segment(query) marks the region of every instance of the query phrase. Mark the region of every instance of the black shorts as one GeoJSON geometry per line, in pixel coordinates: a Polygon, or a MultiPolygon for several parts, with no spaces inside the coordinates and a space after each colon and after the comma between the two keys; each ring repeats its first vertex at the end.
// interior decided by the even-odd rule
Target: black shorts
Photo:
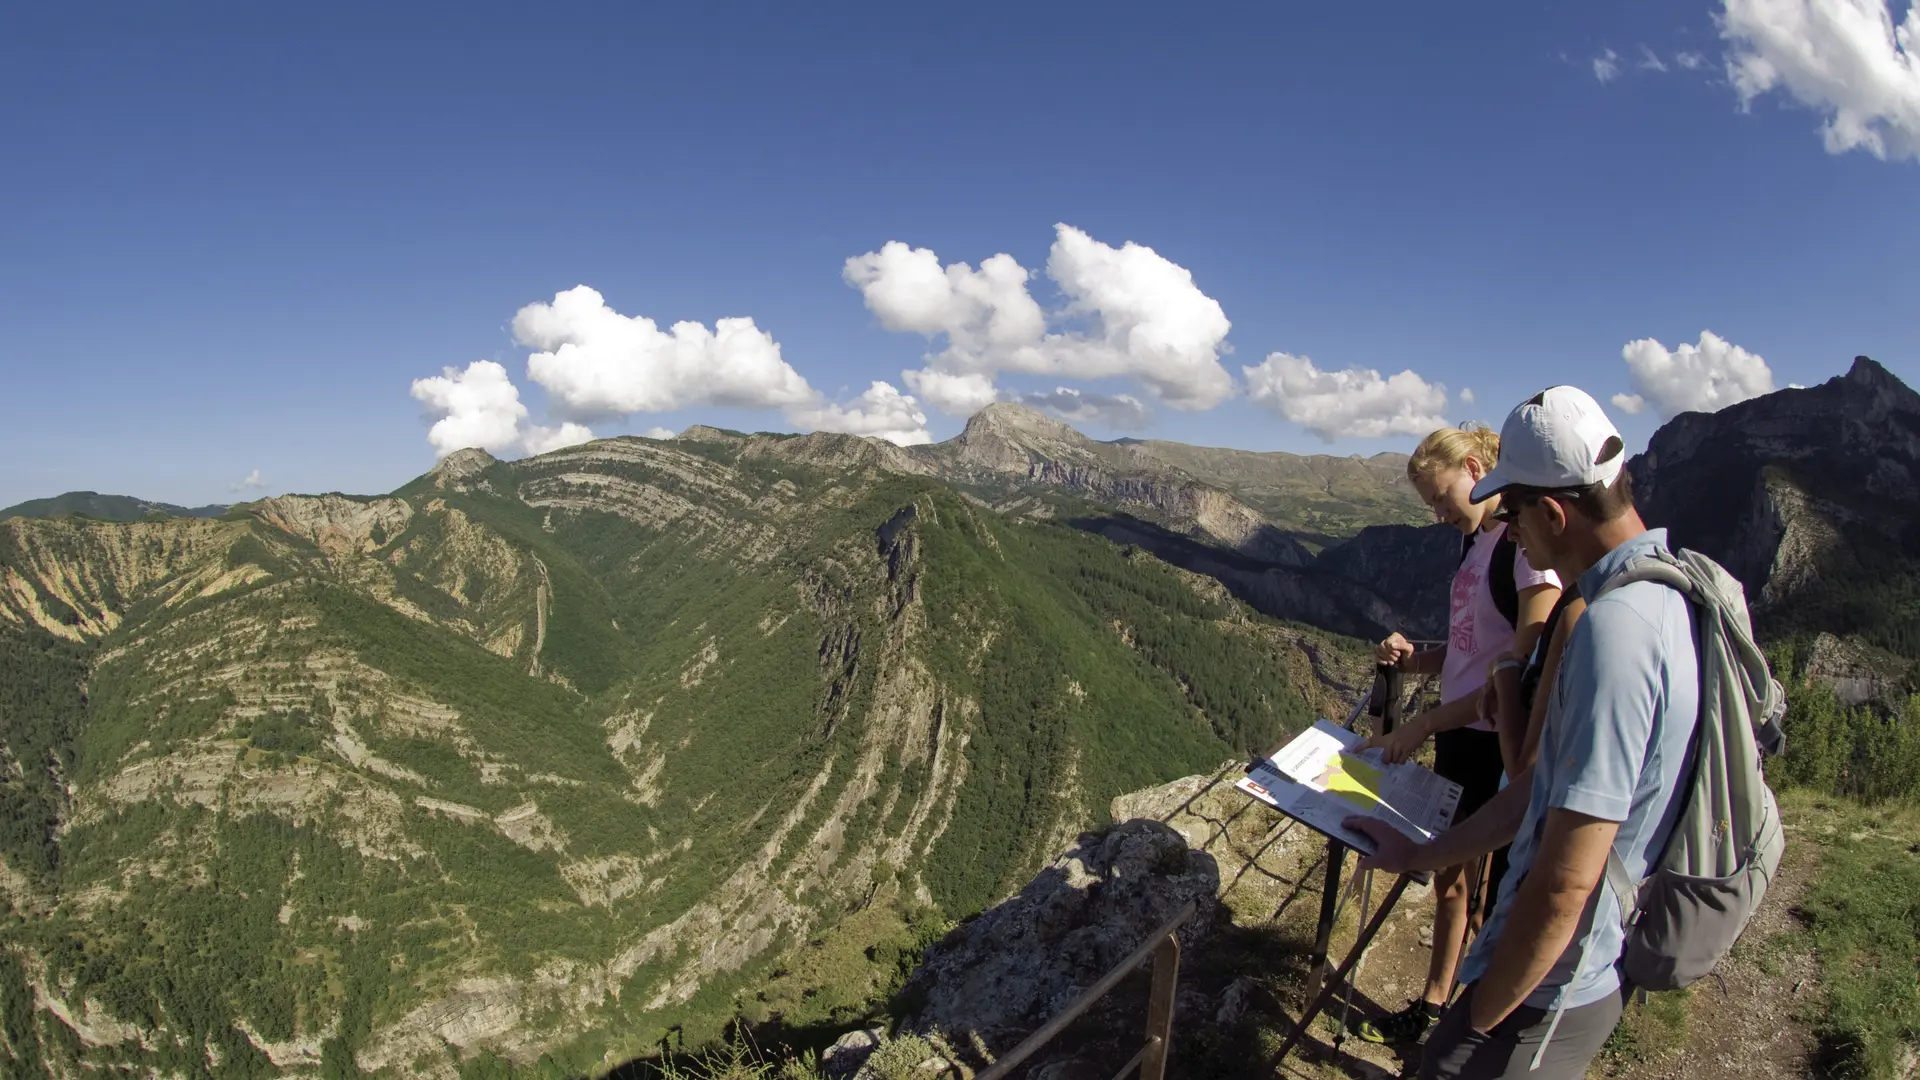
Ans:
{"type": "Polygon", "coordinates": [[[1495,732],[1466,728],[1455,728],[1435,735],[1435,773],[1462,786],[1462,795],[1453,819],[1456,823],[1464,820],[1498,793],[1504,770],[1498,736],[1495,732]]]}
{"type": "MultiPolygon", "coordinates": [[[[1435,735],[1435,773],[1462,786],[1461,799],[1453,819],[1456,824],[1474,813],[1499,791],[1504,769],[1497,733],[1469,728],[1457,728],[1435,735]]],[[[1507,847],[1493,853],[1487,883],[1482,894],[1482,911],[1490,915],[1507,868],[1507,847]]]]}

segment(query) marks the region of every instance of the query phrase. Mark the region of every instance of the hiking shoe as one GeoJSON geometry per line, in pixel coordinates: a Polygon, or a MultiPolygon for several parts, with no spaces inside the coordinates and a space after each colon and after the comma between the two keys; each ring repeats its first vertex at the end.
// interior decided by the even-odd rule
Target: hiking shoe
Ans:
{"type": "Polygon", "coordinates": [[[1415,999],[1404,1010],[1381,1017],[1376,1021],[1361,1019],[1353,1022],[1354,1035],[1367,1042],[1385,1044],[1418,1042],[1440,1014],[1440,1006],[1415,999]]]}

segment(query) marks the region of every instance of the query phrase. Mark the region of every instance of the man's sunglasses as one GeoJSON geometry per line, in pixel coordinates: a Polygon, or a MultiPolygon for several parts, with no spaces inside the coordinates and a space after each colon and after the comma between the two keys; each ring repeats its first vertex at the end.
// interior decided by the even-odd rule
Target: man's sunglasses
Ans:
{"type": "Polygon", "coordinates": [[[1490,515],[1494,521],[1509,524],[1515,523],[1521,511],[1545,498],[1570,499],[1581,494],[1579,489],[1510,490],[1502,494],[1500,504],[1490,515]]]}

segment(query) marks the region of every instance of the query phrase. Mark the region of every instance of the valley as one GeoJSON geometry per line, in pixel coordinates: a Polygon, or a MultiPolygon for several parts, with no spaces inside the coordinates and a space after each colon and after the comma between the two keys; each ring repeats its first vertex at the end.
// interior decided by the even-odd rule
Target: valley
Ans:
{"type": "MultiPolygon", "coordinates": [[[[1369,640],[1392,627],[1434,633],[1458,546],[1404,485],[1404,458],[1303,458],[1127,440],[1102,444],[1034,411],[994,404],[951,442],[908,448],[846,435],[753,435],[694,427],[671,439],[609,438],[511,462],[466,449],[386,496],[287,496],[192,512],[137,500],[52,499],[0,521],[1,1049],[10,1076],[576,1076],[709,1045],[746,1024],[821,1038],[884,1016],[924,950],[956,924],[1007,899],[1139,793],[1212,771],[1348,705],[1371,678],[1369,640]]],[[[1915,798],[1915,566],[1920,564],[1920,397],[1863,357],[1845,377],[1671,422],[1632,466],[1649,517],[1740,573],[1801,705],[1783,783],[1877,805],[1915,798]]]]}

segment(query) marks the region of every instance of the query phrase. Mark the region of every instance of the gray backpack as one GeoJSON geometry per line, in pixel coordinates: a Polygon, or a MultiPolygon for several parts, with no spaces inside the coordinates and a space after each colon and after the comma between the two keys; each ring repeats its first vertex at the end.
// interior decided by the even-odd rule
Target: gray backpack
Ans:
{"type": "Polygon", "coordinates": [[[1610,851],[1605,878],[1621,904],[1625,941],[1620,970],[1633,986],[1654,992],[1682,988],[1710,973],[1735,942],[1759,906],[1782,857],[1785,842],[1775,798],[1764,779],[1760,756],[1783,750],[1784,693],[1753,640],[1743,587],[1717,563],[1693,551],[1660,551],[1631,560],[1599,589],[1599,596],[1631,582],[1656,581],[1680,591],[1694,607],[1701,684],[1694,767],[1685,789],[1685,806],[1662,853],[1652,862],[1650,877],[1634,883],[1617,854],[1610,851]]]}

